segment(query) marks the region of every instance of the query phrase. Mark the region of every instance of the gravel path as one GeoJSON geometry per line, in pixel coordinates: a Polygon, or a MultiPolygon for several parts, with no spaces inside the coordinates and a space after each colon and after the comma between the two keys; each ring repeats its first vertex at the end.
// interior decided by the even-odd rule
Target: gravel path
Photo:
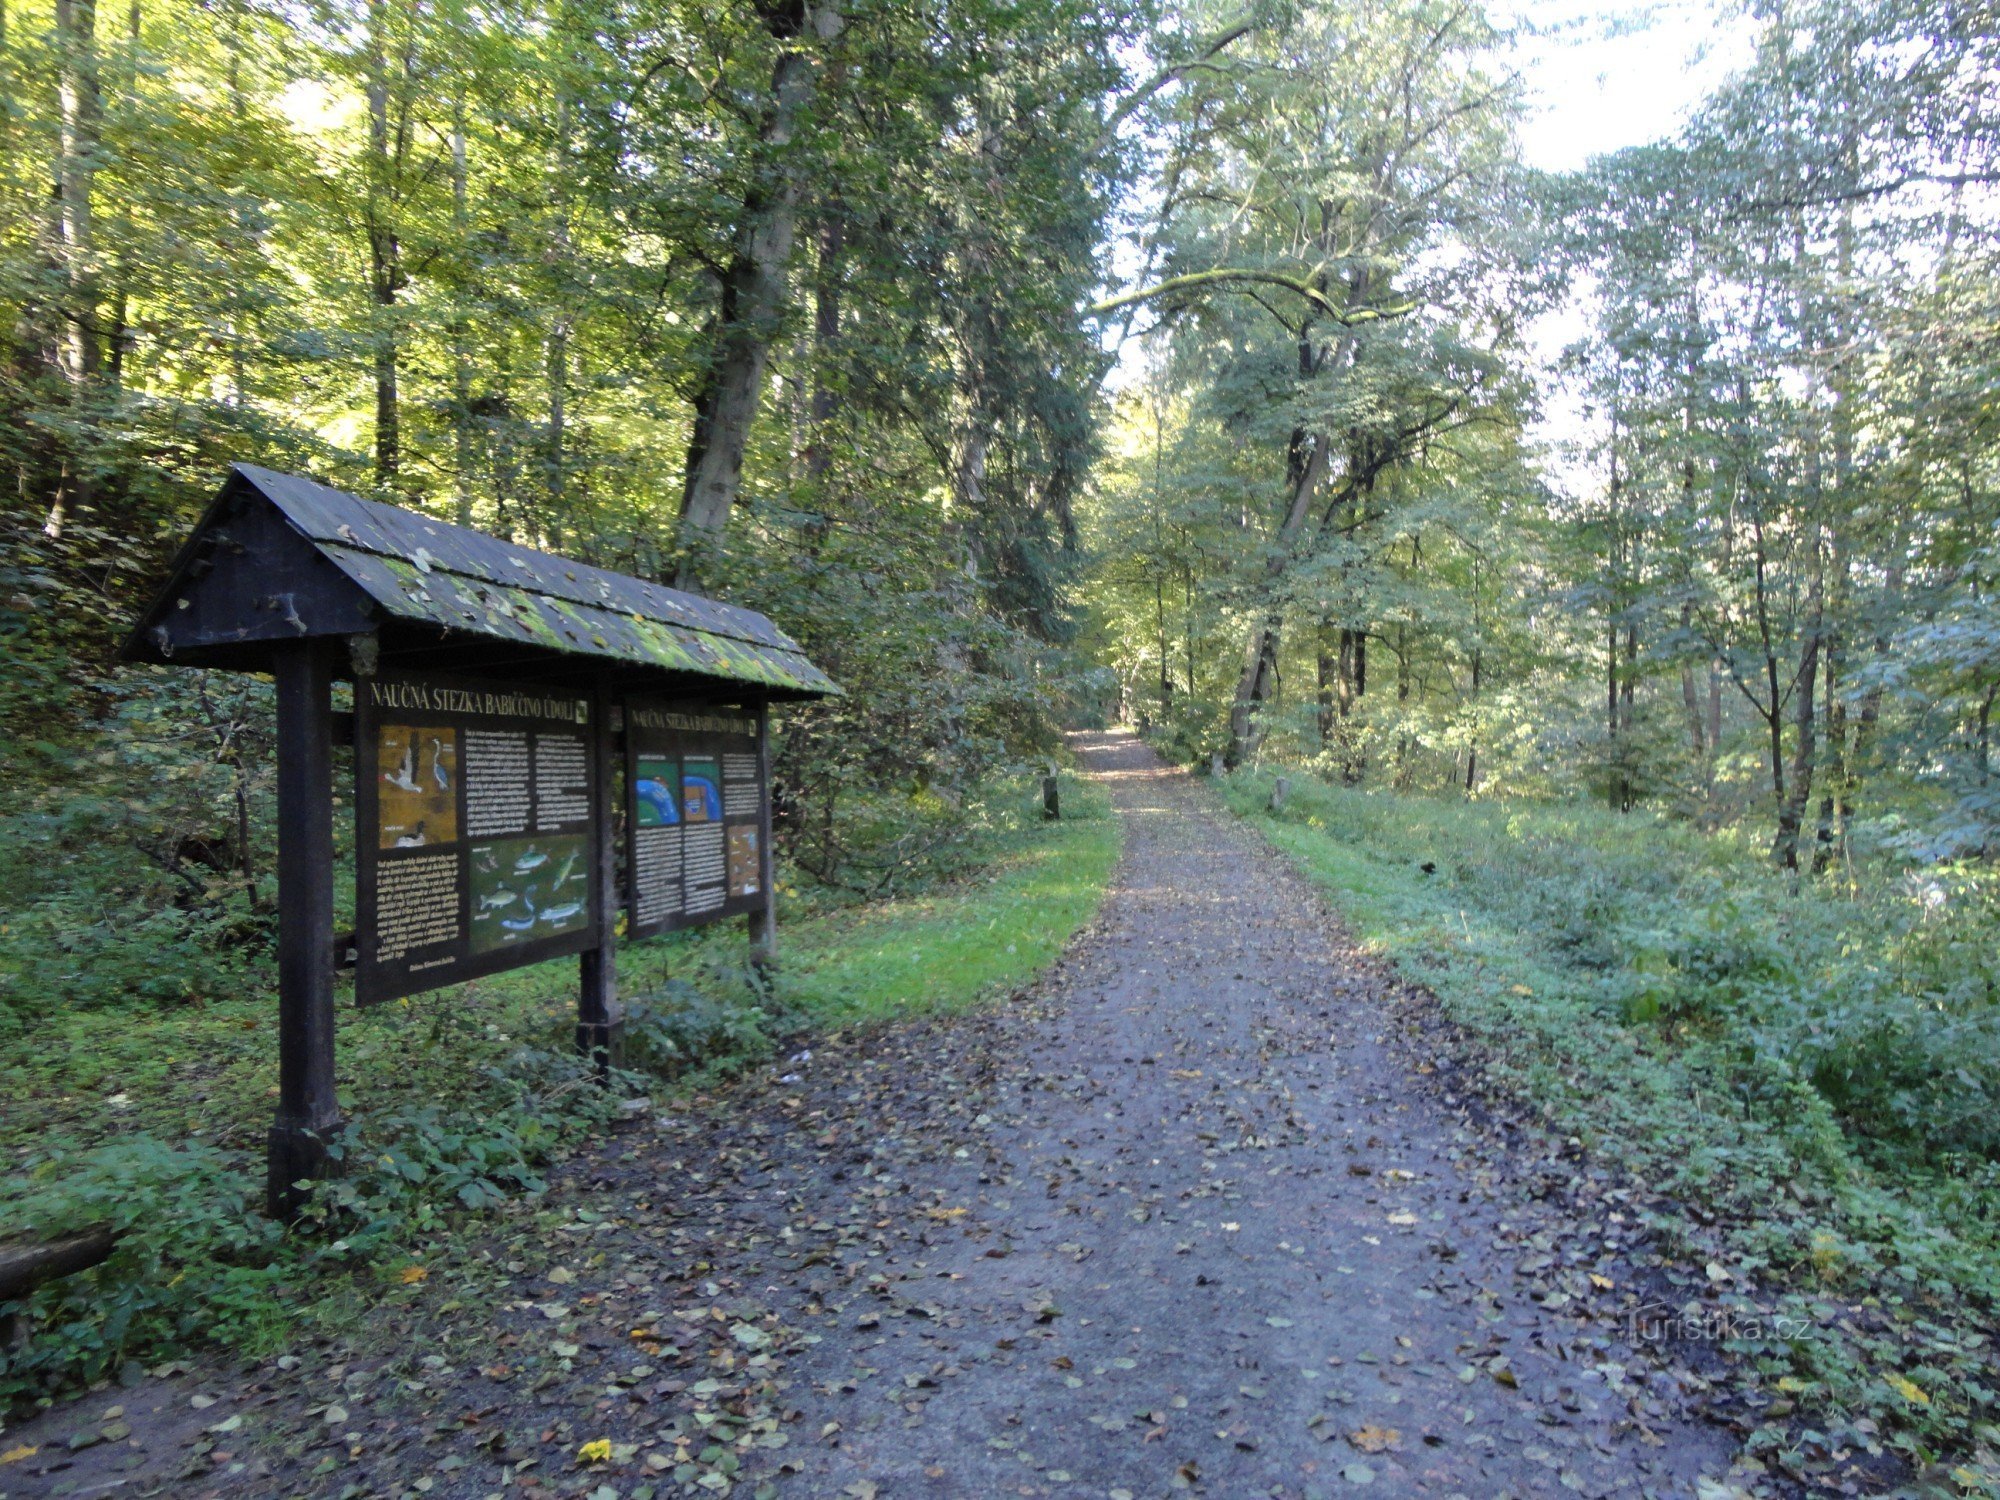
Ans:
{"type": "MultiPolygon", "coordinates": [[[[1428,1005],[1359,953],[1299,875],[1226,814],[1208,787],[1164,768],[1131,736],[1105,733],[1077,743],[1126,825],[1126,852],[1099,920],[1040,987],[1003,1007],[820,1041],[789,1083],[756,1079],[579,1162],[534,1221],[495,1241],[492,1291],[437,1307],[385,1352],[250,1373],[204,1415],[243,1414],[235,1435],[174,1445],[173,1466],[132,1463],[132,1477],[191,1494],[555,1494],[884,1496],[1437,1495],[1728,1495],[1729,1433],[1693,1415],[1706,1383],[1675,1359],[1619,1341],[1637,1233],[1617,1214],[1615,1189],[1577,1210],[1546,1155],[1521,1161],[1454,1086],[1428,1005]]],[[[185,1413],[186,1392],[171,1383],[129,1396],[129,1409],[185,1413]]]]}
{"type": "Polygon", "coordinates": [[[1607,1227],[1540,1223],[1497,1179],[1481,1139],[1423,1090],[1391,1047],[1394,984],[1356,951],[1299,876],[1224,812],[1210,789],[1166,768],[1131,736],[1101,735],[1080,743],[1087,769],[1107,785],[1126,828],[1126,853],[1098,926],[999,1045],[980,1049],[983,1111],[963,1160],[938,1161],[905,1138],[873,1166],[919,1198],[965,1212],[942,1243],[863,1261],[865,1277],[886,1277],[868,1329],[849,1316],[793,1373],[856,1386],[852,1396],[815,1398],[807,1422],[841,1421],[839,1437],[804,1460],[811,1494],[872,1482],[885,1494],[1160,1494],[1191,1485],[1226,1495],[1336,1493],[1362,1484],[1407,1494],[1693,1494],[1701,1470],[1724,1471],[1730,1446],[1716,1430],[1675,1421],[1679,1382],[1663,1375],[1648,1389],[1608,1362],[1575,1310],[1537,1306],[1520,1283],[1561,1252],[1565,1231],[1600,1243],[1607,1227]]]}

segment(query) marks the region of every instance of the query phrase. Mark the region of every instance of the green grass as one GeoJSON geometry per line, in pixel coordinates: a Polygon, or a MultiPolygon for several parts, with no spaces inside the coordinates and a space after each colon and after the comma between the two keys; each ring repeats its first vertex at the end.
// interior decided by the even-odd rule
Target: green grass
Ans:
{"type": "MultiPolygon", "coordinates": [[[[1232,806],[1326,891],[1360,938],[1438,996],[1448,1016],[1479,1036],[1486,1080],[1669,1204],[1653,1220],[1665,1246],[1698,1272],[1713,1258],[1762,1287],[1758,1307],[1800,1319],[1800,1337],[1739,1340],[1734,1351],[1767,1395],[1819,1410],[1835,1438],[1861,1450],[1886,1440],[1920,1466],[1947,1455],[1966,1466],[1951,1486],[1981,1487],[1999,1472],[1992,1329],[2000,1294],[2000,1179],[1993,1156],[1993,924],[1990,893],[1978,875],[1945,876],[1937,888],[1882,877],[1869,893],[1795,890],[1743,844],[1661,821],[1569,805],[1460,803],[1335,787],[1296,773],[1285,812],[1268,813],[1269,773],[1233,776],[1223,789],[1232,806]]],[[[1754,1435],[1752,1448],[1783,1467],[1804,1463],[1780,1420],[1754,1435]]]]}
{"type": "Polygon", "coordinates": [[[1013,787],[966,808],[967,837],[950,876],[899,900],[838,904],[829,893],[781,891],[779,972],[767,985],[750,974],[745,927],[737,921],[620,949],[620,985],[629,1002],[630,1069],[610,1092],[590,1086],[570,1050],[577,962],[556,961],[361,1012],[341,1003],[337,1063],[347,1131],[348,1176],[322,1200],[340,1233],[289,1237],[263,1217],[261,1144],[276,1094],[275,999],[254,964],[245,983],[218,983],[179,1002],[68,1008],[52,993],[34,1026],[0,1040],[0,1224],[44,1232],[107,1218],[130,1231],[107,1267],[43,1289],[30,1304],[26,1350],[0,1356],[0,1404],[98,1379],[127,1360],[213,1342],[253,1352],[275,1347],[304,1320],[331,1325],[380,1299],[385,1268],[449,1255],[471,1209],[504,1208],[539,1192],[547,1166],[588,1141],[630,1093],[685,1091],[757,1064],[781,1038],[993,1001],[1032,981],[1097,909],[1119,847],[1118,827],[1101,792],[1072,783],[1062,823],[1042,823],[1038,797],[1013,787]]]}
{"type": "Polygon", "coordinates": [[[804,925],[791,936],[778,997],[821,1024],[867,1023],[918,1010],[954,1010],[1020,986],[1053,962],[1074,932],[1092,918],[1119,850],[1118,826],[1097,789],[1073,782],[1065,793],[1065,820],[1018,839],[993,876],[975,886],[895,902],[804,925]]]}

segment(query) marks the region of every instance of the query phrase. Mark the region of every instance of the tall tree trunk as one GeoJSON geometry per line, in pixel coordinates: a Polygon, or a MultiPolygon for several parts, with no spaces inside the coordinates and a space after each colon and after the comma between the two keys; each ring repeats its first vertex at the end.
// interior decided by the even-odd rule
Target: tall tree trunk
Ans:
{"type": "Polygon", "coordinates": [[[572,250],[568,200],[570,107],[567,97],[558,100],[555,118],[555,136],[550,182],[553,217],[547,253],[556,307],[551,319],[547,350],[548,423],[546,469],[551,536],[558,540],[569,528],[567,431],[570,340],[573,323],[571,279],[569,275],[572,250]]]}
{"type": "MultiPolygon", "coordinates": [[[[1698,772],[1705,773],[1709,752],[1699,692],[1693,662],[1683,661],[1680,668],[1680,686],[1691,751],[1698,772]]],[[[1693,605],[1691,601],[1683,601],[1681,609],[1681,629],[1684,637],[1691,633],[1693,605]]]]}
{"type": "Polygon", "coordinates": [[[1331,748],[1335,740],[1337,704],[1336,697],[1341,681],[1340,665],[1332,645],[1336,632],[1331,618],[1322,616],[1317,625],[1316,648],[1317,721],[1320,747],[1324,750],[1331,748]]]}
{"type": "Polygon", "coordinates": [[[788,148],[814,92],[810,42],[828,42],[840,32],[841,20],[836,0],[792,0],[762,11],[768,30],[781,43],[756,147],[753,179],[744,201],[729,265],[723,270],[720,303],[707,372],[697,400],[681,513],[681,559],[676,586],[693,587],[704,554],[718,544],[739,493],[746,445],[757,412],[770,346],[786,304],[786,283],[802,181],[788,148]]]}
{"type": "MultiPolygon", "coordinates": [[[[96,0],[55,0],[58,52],[59,140],[54,182],[57,253],[66,288],[59,359],[74,409],[88,422],[88,409],[96,394],[102,364],[93,209],[94,177],[101,144],[102,100],[96,37],[96,0]]],[[[50,538],[60,538],[71,510],[87,507],[91,499],[90,455],[72,445],[65,459],[65,471],[44,524],[50,538]]]]}
{"type": "Polygon", "coordinates": [[[1824,581],[1819,560],[1816,556],[1808,594],[1806,635],[1802,647],[1800,667],[1795,683],[1795,740],[1790,789],[1781,802],[1778,828],[1772,856],[1784,869],[1798,869],[1798,847],[1805,806],[1809,800],[1816,756],[1816,690],[1824,625],[1824,581]]]}
{"type": "Polygon", "coordinates": [[[1842,653],[1837,633],[1830,637],[1822,654],[1824,665],[1824,712],[1827,748],[1827,773],[1822,794],[1812,869],[1817,875],[1841,858],[1845,827],[1836,820],[1837,807],[1845,802],[1848,775],[1846,707],[1840,696],[1839,674],[1842,653]]]}
{"type": "Polygon", "coordinates": [[[1606,600],[1605,682],[1609,768],[1607,803],[1614,812],[1627,812],[1631,802],[1626,763],[1627,748],[1621,730],[1618,653],[1619,643],[1619,618],[1626,596],[1620,580],[1623,528],[1621,510],[1623,486],[1618,447],[1621,413],[1615,397],[1611,417],[1607,519],[1607,574],[1610,590],[1606,600]]]}
{"type": "Polygon", "coordinates": [[[1612,811],[1622,812],[1627,810],[1627,798],[1625,789],[1624,750],[1620,729],[1618,690],[1618,633],[1617,618],[1614,610],[1607,621],[1605,647],[1605,663],[1606,723],[1610,749],[1610,776],[1607,794],[1608,804],[1612,811]]]}
{"type": "Polygon", "coordinates": [[[1483,622],[1480,561],[1475,553],[1473,564],[1473,643],[1469,700],[1473,712],[1474,736],[1468,747],[1465,787],[1468,797],[1475,793],[1478,761],[1477,717],[1479,697],[1482,684],[1483,646],[1483,622]]]}
{"type": "MultiPolygon", "coordinates": [[[[1481,687],[1483,651],[1479,644],[1475,644],[1471,660],[1471,698],[1476,705],[1481,687]]],[[[1469,745],[1465,781],[1465,789],[1469,797],[1476,791],[1478,756],[1478,745],[1476,739],[1469,745]]]]}
{"type": "Polygon", "coordinates": [[[386,488],[394,483],[401,469],[399,378],[399,332],[394,321],[398,295],[405,282],[396,212],[396,157],[392,144],[388,60],[386,54],[389,0],[369,0],[365,85],[368,117],[368,149],[365,217],[370,259],[370,297],[374,309],[373,366],[375,405],[375,483],[386,488]]]}
{"type": "Polygon", "coordinates": [[[821,514],[818,524],[823,531],[829,497],[823,492],[832,467],[832,436],[840,402],[831,374],[841,333],[841,271],[845,255],[845,207],[837,197],[827,205],[818,225],[816,274],[814,292],[814,355],[809,438],[806,455],[806,474],[814,489],[814,503],[821,514]]]}
{"type": "MultiPolygon", "coordinates": [[[[1330,465],[1330,435],[1295,427],[1288,445],[1286,478],[1292,492],[1285,518],[1266,560],[1264,583],[1266,598],[1275,596],[1277,582],[1285,574],[1330,465]]],[[[1275,665],[1283,613],[1274,605],[1259,618],[1246,651],[1231,709],[1227,763],[1234,767],[1253,752],[1259,735],[1256,714],[1272,685],[1262,665],[1267,661],[1275,665]]],[[[1309,323],[1298,335],[1298,368],[1302,382],[1329,368],[1342,369],[1355,354],[1355,331],[1347,327],[1331,347],[1315,352],[1309,323]]],[[[1360,307],[1371,285],[1365,271],[1349,279],[1345,301],[1348,308],[1360,307]]],[[[1249,525],[1246,505],[1243,524],[1249,525]]]]}
{"type": "Polygon", "coordinates": [[[455,514],[459,525],[470,526],[472,519],[472,477],[473,463],[471,334],[464,304],[471,290],[471,256],[468,207],[468,147],[462,87],[455,91],[450,143],[454,249],[466,271],[454,291],[455,304],[449,332],[452,361],[455,514]]]}
{"type": "MultiPolygon", "coordinates": [[[[1273,690],[1276,659],[1283,622],[1282,611],[1274,605],[1266,610],[1248,641],[1230,716],[1230,740],[1225,762],[1233,768],[1252,756],[1261,733],[1256,715],[1273,690]]],[[[1305,457],[1285,516],[1266,562],[1265,581],[1268,590],[1282,577],[1328,468],[1330,443],[1324,435],[1312,437],[1310,451],[1305,457]]]]}

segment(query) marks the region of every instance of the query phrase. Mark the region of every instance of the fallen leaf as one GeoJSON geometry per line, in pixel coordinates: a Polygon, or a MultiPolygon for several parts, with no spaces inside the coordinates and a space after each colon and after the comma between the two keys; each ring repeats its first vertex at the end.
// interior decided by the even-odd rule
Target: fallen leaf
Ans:
{"type": "Polygon", "coordinates": [[[1398,1447],[1400,1443],[1400,1430],[1369,1424],[1349,1434],[1349,1441],[1358,1449],[1367,1453],[1378,1453],[1398,1447]]]}
{"type": "Polygon", "coordinates": [[[424,1282],[428,1276],[428,1268],[420,1265],[411,1265],[403,1269],[400,1276],[401,1283],[405,1285],[414,1285],[424,1282]]]}
{"type": "Polygon", "coordinates": [[[1888,1384],[1907,1401],[1917,1405],[1930,1406],[1931,1398],[1916,1383],[1899,1374],[1890,1374],[1885,1377],[1888,1384]]]}
{"type": "Polygon", "coordinates": [[[39,1446],[20,1445],[0,1453],[0,1464],[9,1464],[21,1461],[34,1456],[40,1451],[39,1446]]]}
{"type": "Polygon", "coordinates": [[[612,1453],[612,1444],[606,1437],[587,1441],[581,1445],[578,1451],[578,1460],[585,1463],[601,1463],[609,1460],[612,1453]]]}

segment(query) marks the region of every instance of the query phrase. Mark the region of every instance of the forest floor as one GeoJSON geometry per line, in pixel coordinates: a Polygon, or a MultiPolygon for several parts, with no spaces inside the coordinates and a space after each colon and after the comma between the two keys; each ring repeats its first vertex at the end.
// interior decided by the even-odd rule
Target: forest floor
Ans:
{"type": "Polygon", "coordinates": [[[1300,875],[1228,814],[1211,789],[1163,766],[1129,735],[1092,735],[1077,747],[1125,823],[1125,852],[1101,915],[1038,987],[997,1008],[834,1033],[786,1063],[618,1135],[572,1162],[533,1214],[494,1224],[485,1254],[342,1339],[250,1368],[196,1367],[53,1409],[0,1441],[0,1497],[164,1492],[179,1495],[583,1495],[624,1500],[680,1494],[1071,1496],[1425,1494],[1732,1495],[1733,1434],[1705,1415],[1716,1373],[1699,1346],[1649,1344],[1641,1336],[1658,1257],[1589,1170],[1498,1102],[1471,1097],[1435,1003],[1362,953],[1300,875]]]}

